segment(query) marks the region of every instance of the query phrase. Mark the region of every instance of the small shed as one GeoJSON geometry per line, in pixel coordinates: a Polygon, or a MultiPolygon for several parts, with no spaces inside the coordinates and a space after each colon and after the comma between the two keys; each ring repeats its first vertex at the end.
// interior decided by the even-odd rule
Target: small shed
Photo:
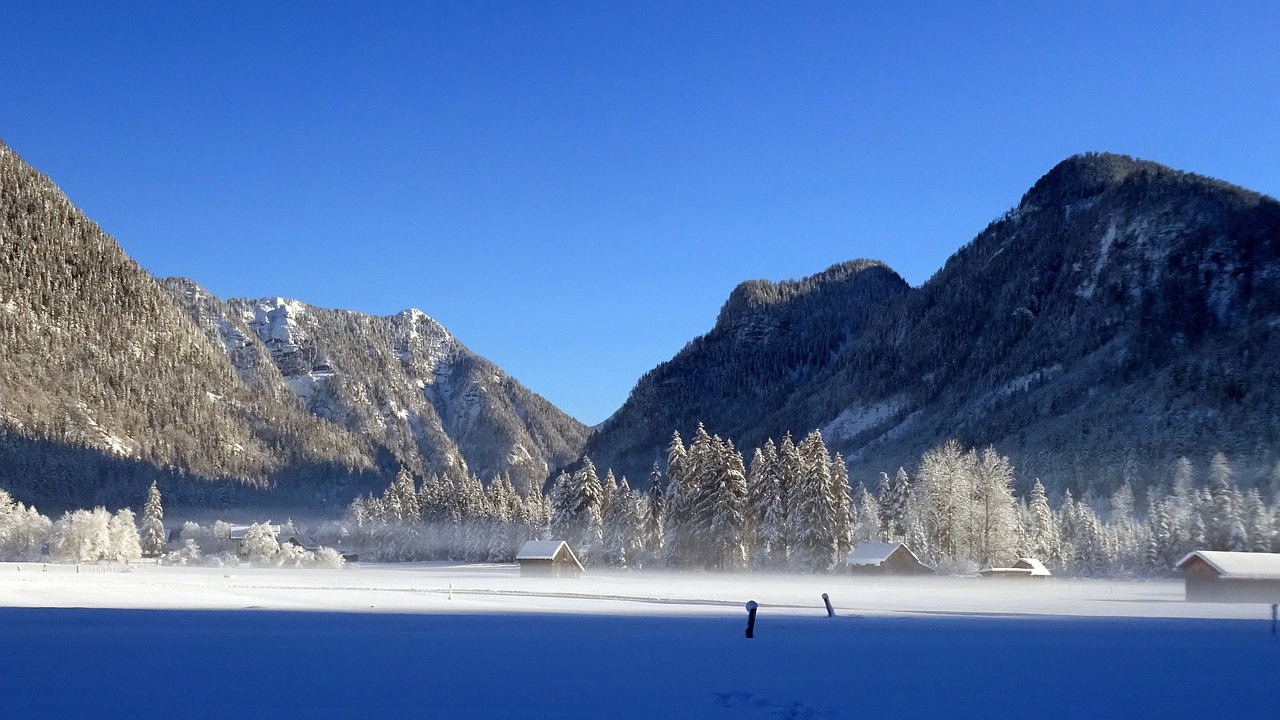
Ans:
{"type": "Polygon", "coordinates": [[[859,544],[848,553],[845,560],[846,569],[856,574],[883,574],[906,575],[931,574],[936,571],[924,563],[903,543],[865,542],[859,544]]]}
{"type": "Polygon", "coordinates": [[[1025,578],[1032,579],[1041,579],[1050,577],[1051,573],[1037,558],[1019,558],[1011,567],[993,567],[979,571],[980,576],[988,578],[1021,579],[1025,578]]]}
{"type": "Polygon", "coordinates": [[[1194,602],[1241,602],[1280,603],[1280,553],[1259,553],[1198,550],[1190,553],[1177,563],[1176,567],[1184,572],[1186,601],[1194,602]]]}
{"type": "Polygon", "coordinates": [[[577,578],[583,571],[583,567],[567,543],[561,540],[553,540],[539,541],[526,541],[515,557],[520,566],[521,577],[566,577],[577,578]]]}

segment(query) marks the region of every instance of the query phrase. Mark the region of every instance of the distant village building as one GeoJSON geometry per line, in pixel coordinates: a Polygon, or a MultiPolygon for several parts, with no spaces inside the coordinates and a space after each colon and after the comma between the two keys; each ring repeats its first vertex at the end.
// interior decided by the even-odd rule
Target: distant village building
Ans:
{"type": "Polygon", "coordinates": [[[577,578],[583,571],[583,567],[567,543],[560,540],[548,540],[546,541],[529,541],[524,544],[516,555],[516,559],[520,566],[521,577],[564,577],[577,578]]]}
{"type": "Polygon", "coordinates": [[[1186,600],[1194,602],[1241,602],[1280,603],[1280,553],[1193,551],[1177,563],[1176,567],[1184,572],[1186,600]]]}
{"type": "Polygon", "coordinates": [[[924,563],[903,543],[865,542],[859,544],[848,553],[845,560],[846,569],[856,574],[879,574],[908,575],[931,574],[936,571],[924,563]]]}
{"type": "Polygon", "coordinates": [[[1029,578],[1034,579],[1051,577],[1051,573],[1040,560],[1033,558],[1020,558],[1010,567],[993,567],[978,571],[983,578],[995,578],[1016,579],[1029,578]]]}

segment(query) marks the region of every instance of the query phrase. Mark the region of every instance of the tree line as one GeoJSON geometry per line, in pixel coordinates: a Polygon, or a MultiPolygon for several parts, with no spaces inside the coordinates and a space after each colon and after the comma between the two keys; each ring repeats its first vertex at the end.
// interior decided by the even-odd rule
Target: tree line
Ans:
{"type": "Polygon", "coordinates": [[[1210,464],[1207,484],[1184,457],[1175,464],[1169,484],[1145,488],[1145,509],[1139,508],[1135,489],[1125,482],[1107,498],[1062,496],[1051,501],[1039,479],[1020,497],[1010,460],[993,449],[969,449],[952,440],[926,452],[912,475],[902,468],[882,475],[874,488],[852,487],[842,457],[828,451],[818,430],[796,443],[789,435],[755,449],[748,464],[732,442],[710,434],[700,425],[688,443],[676,432],[669,445],[665,467],[654,464],[644,491],[606,470],[603,479],[588,456],[574,472],[561,472],[546,493],[528,487],[521,493],[501,477],[486,490],[477,479],[431,478],[418,490],[411,475],[403,471],[381,497],[356,500],[349,513],[361,536],[384,559],[446,559],[470,561],[511,561],[525,539],[564,539],[586,564],[611,567],[826,572],[841,566],[845,554],[859,542],[903,541],[926,562],[945,572],[970,572],[983,567],[1004,566],[1021,557],[1035,557],[1070,575],[1165,573],[1185,554],[1194,549],[1280,551],[1275,501],[1266,488],[1237,486],[1227,457],[1219,453],[1210,464]]]}

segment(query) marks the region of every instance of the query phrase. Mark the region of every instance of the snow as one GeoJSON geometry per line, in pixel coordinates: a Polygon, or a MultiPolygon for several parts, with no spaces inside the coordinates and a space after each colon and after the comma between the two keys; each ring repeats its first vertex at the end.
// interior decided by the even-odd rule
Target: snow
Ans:
{"type": "Polygon", "coordinates": [[[1081,285],[1077,292],[1078,296],[1088,299],[1092,297],[1102,270],[1108,262],[1110,251],[1118,234],[1117,223],[1113,220],[1099,241],[1099,251],[1090,275],[1081,285]]]}
{"type": "Polygon", "coordinates": [[[903,407],[903,400],[897,396],[868,406],[854,405],[848,407],[836,418],[821,430],[828,442],[834,442],[844,439],[852,439],[860,433],[880,425],[888,420],[903,407]]]}
{"type": "Polygon", "coordinates": [[[593,572],[575,580],[520,578],[515,565],[359,565],[341,570],[87,566],[0,563],[0,717],[187,717],[706,718],[943,718],[1276,717],[1280,707],[1275,671],[1280,657],[1266,605],[1185,603],[1180,582],[1045,581],[1026,588],[962,578],[890,578],[593,572]],[[759,602],[754,640],[744,639],[747,600],[759,602]],[[826,619],[820,593],[829,592],[837,617],[826,619]]]}

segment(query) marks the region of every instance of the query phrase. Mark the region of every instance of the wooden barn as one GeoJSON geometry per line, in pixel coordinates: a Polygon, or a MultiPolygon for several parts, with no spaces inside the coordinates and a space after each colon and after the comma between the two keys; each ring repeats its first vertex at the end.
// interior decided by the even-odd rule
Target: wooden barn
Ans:
{"type": "Polygon", "coordinates": [[[849,571],[856,574],[917,575],[935,573],[934,569],[926,565],[903,543],[863,542],[852,549],[845,558],[845,565],[849,571]]]}
{"type": "Polygon", "coordinates": [[[1280,603],[1280,553],[1193,551],[1177,563],[1176,567],[1185,573],[1185,600],[1195,602],[1237,602],[1280,603]]]}
{"type": "Polygon", "coordinates": [[[516,555],[516,559],[520,566],[521,577],[564,577],[577,578],[583,571],[583,567],[567,543],[561,540],[548,540],[546,541],[529,541],[524,544],[516,555]]]}
{"type": "Polygon", "coordinates": [[[1019,558],[1011,567],[993,567],[984,569],[978,572],[983,578],[1026,579],[1041,579],[1050,577],[1051,573],[1037,558],[1019,558]]]}

